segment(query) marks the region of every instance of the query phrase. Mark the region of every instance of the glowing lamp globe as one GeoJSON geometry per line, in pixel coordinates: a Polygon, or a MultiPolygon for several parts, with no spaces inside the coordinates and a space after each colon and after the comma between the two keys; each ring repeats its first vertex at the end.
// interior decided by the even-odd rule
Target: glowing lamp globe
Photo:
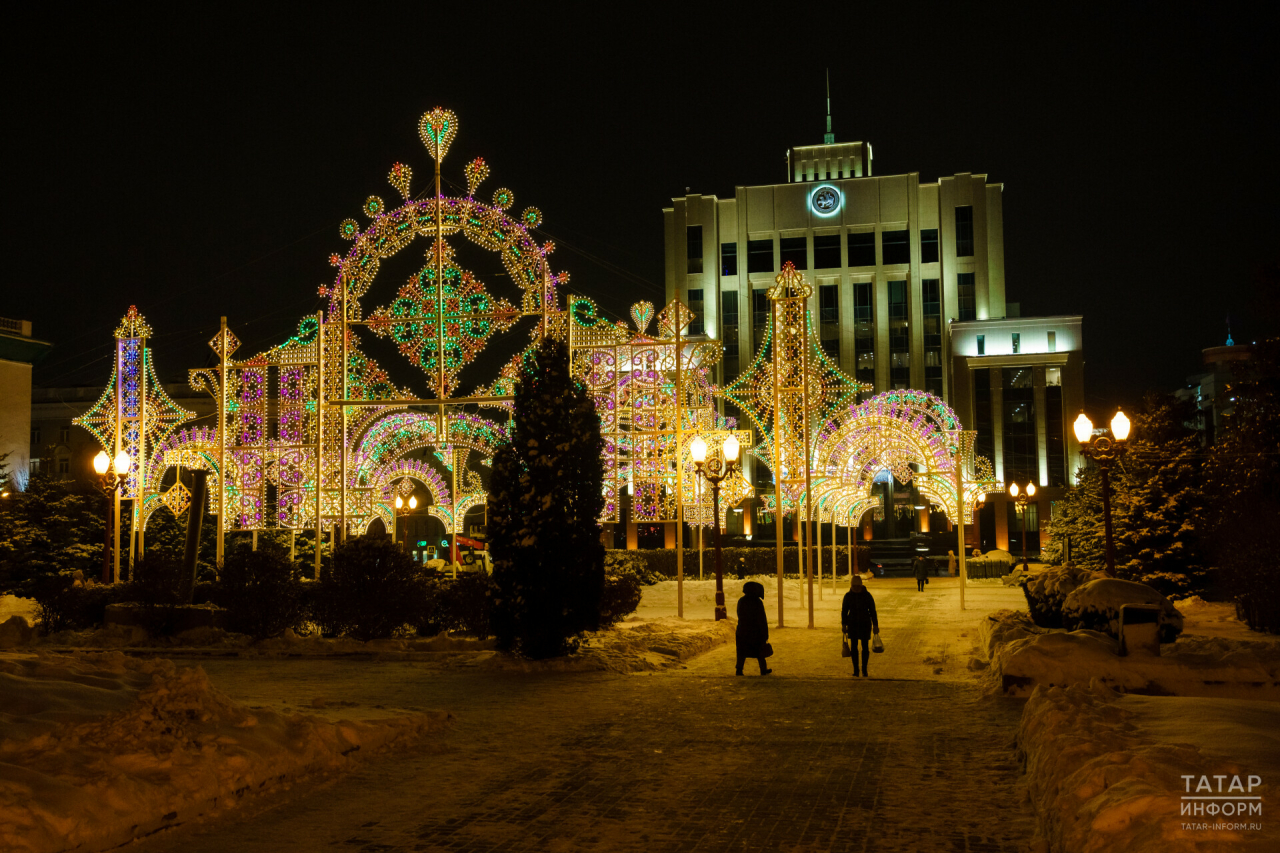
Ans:
{"type": "Polygon", "coordinates": [[[1115,439],[1119,441],[1123,441],[1127,440],[1130,430],[1131,425],[1129,419],[1122,411],[1118,411],[1111,422],[1111,431],[1115,439]]]}
{"type": "Polygon", "coordinates": [[[1074,422],[1073,429],[1079,443],[1086,444],[1090,441],[1093,431],[1093,425],[1089,418],[1082,412],[1074,422]]]}
{"type": "Polygon", "coordinates": [[[93,467],[96,473],[101,476],[106,474],[110,465],[111,460],[105,451],[99,451],[93,460],[93,467]]]}
{"type": "Polygon", "coordinates": [[[723,451],[725,460],[730,463],[738,461],[740,451],[740,444],[736,436],[731,435],[726,438],[723,444],[723,451]]]}
{"type": "Polygon", "coordinates": [[[403,500],[400,496],[396,496],[394,500],[394,505],[397,510],[402,509],[404,504],[403,500]]]}
{"type": "Polygon", "coordinates": [[[114,469],[117,474],[122,474],[127,472],[131,466],[131,457],[124,451],[120,451],[116,456],[114,460],[114,469]]]}
{"type": "Polygon", "coordinates": [[[416,496],[411,496],[408,503],[411,510],[416,508],[417,504],[416,496]]]}
{"type": "Polygon", "coordinates": [[[707,450],[707,445],[705,441],[701,436],[696,436],[690,444],[690,454],[694,462],[699,464],[705,462],[707,450]]]}
{"type": "Polygon", "coordinates": [[[1012,497],[1016,498],[1019,494],[1019,488],[1016,482],[1009,485],[1009,492],[1012,497]]]}
{"type": "Polygon", "coordinates": [[[1029,497],[1033,497],[1036,492],[1036,487],[1033,481],[1027,485],[1026,492],[1029,497]]]}

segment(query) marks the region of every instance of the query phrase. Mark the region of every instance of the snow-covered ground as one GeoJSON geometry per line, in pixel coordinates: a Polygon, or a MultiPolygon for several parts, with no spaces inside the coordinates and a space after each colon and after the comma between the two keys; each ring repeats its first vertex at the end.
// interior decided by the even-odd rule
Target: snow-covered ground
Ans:
{"type": "Polygon", "coordinates": [[[1082,853],[1123,850],[1127,853],[1177,853],[1208,850],[1273,851],[1280,848],[1280,825],[1274,816],[1276,779],[1280,779],[1280,715],[1275,704],[1263,701],[1174,697],[1123,696],[1096,682],[1085,686],[1037,688],[1026,705],[1018,737],[1019,752],[1025,763],[1031,799],[1049,850],[1082,853]]]}
{"type": "Polygon", "coordinates": [[[983,647],[990,665],[987,676],[990,686],[1013,696],[1029,696],[1037,686],[1087,685],[1094,679],[1107,686],[1124,692],[1187,696],[1203,696],[1280,701],[1280,637],[1251,632],[1236,619],[1233,605],[1192,600],[1177,604],[1185,619],[1184,631],[1174,644],[1162,644],[1160,656],[1136,653],[1120,658],[1117,641],[1102,633],[1086,630],[1069,632],[1044,630],[1034,626],[1025,612],[1001,611],[989,615],[982,624],[983,647]]]}
{"type": "Polygon", "coordinates": [[[0,654],[0,850],[15,851],[101,850],[177,825],[211,817],[236,807],[243,798],[286,788],[306,777],[347,769],[359,755],[391,749],[405,751],[421,744],[447,723],[447,713],[435,712],[360,720],[330,720],[311,715],[246,708],[212,687],[202,668],[181,668],[166,660],[126,658],[121,652],[66,655],[41,652],[0,654]]]}

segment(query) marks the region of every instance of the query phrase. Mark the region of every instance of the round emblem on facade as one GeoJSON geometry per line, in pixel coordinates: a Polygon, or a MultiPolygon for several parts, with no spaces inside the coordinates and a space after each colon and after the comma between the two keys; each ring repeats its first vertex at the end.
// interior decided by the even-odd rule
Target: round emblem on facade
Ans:
{"type": "Polygon", "coordinates": [[[817,188],[811,195],[811,207],[815,214],[822,216],[830,216],[835,214],[840,210],[841,198],[840,193],[833,187],[824,185],[817,188]]]}

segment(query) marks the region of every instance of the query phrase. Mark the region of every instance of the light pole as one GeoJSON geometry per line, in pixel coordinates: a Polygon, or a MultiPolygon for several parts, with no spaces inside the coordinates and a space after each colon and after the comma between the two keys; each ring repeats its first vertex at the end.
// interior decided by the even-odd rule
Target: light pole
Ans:
{"type": "Polygon", "coordinates": [[[1073,428],[1083,454],[1096,462],[1101,473],[1106,553],[1106,573],[1108,577],[1115,577],[1115,557],[1111,513],[1109,475],[1110,467],[1125,454],[1131,421],[1119,409],[1111,421],[1109,433],[1093,437],[1093,424],[1082,411],[1074,423],[1073,428]]]}
{"type": "Polygon", "coordinates": [[[131,459],[127,453],[122,451],[112,460],[103,449],[94,457],[93,466],[99,478],[99,485],[107,499],[106,520],[104,528],[104,559],[101,583],[112,583],[111,561],[112,519],[112,499],[124,482],[131,465],[131,459]]]}
{"type": "Polygon", "coordinates": [[[707,444],[701,436],[695,437],[690,445],[690,453],[695,465],[697,473],[712,487],[715,553],[716,593],[715,620],[719,621],[727,618],[722,577],[721,536],[719,517],[719,496],[721,483],[737,469],[739,462],[740,445],[736,437],[731,434],[723,441],[720,455],[708,462],[706,458],[707,452],[707,444]]]}
{"type": "Polygon", "coordinates": [[[1036,492],[1035,482],[1029,482],[1024,490],[1020,490],[1016,482],[1009,483],[1008,492],[1014,498],[1015,502],[1022,512],[1022,528],[1021,532],[1023,563],[1024,572],[1028,570],[1028,563],[1026,542],[1027,534],[1027,508],[1036,492]]]}
{"type": "MultiPolygon", "coordinates": [[[[407,504],[401,496],[397,495],[394,500],[397,529],[400,525],[400,519],[411,512],[416,509],[417,503],[416,496],[410,496],[407,504]]],[[[405,550],[407,553],[408,535],[408,530],[406,525],[405,532],[405,550]]],[[[399,530],[393,531],[393,540],[398,542],[399,536],[399,530]]]]}

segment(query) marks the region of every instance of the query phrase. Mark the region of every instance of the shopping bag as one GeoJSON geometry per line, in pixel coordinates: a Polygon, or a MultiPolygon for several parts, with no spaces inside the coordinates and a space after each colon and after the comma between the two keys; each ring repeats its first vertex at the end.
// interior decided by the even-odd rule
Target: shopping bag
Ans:
{"type": "Polygon", "coordinates": [[[872,642],[872,651],[876,653],[880,653],[884,652],[884,645],[877,630],[873,635],[872,642]]]}
{"type": "Polygon", "coordinates": [[[847,635],[842,635],[842,657],[848,658],[852,656],[852,651],[849,640],[847,635]]]}
{"type": "Polygon", "coordinates": [[[774,653],[773,648],[771,644],[766,642],[763,645],[761,649],[761,656],[765,658],[771,657],[774,653]]]}
{"type": "Polygon", "coordinates": [[[925,584],[927,585],[929,582],[929,578],[926,576],[924,579],[925,584]]]}

